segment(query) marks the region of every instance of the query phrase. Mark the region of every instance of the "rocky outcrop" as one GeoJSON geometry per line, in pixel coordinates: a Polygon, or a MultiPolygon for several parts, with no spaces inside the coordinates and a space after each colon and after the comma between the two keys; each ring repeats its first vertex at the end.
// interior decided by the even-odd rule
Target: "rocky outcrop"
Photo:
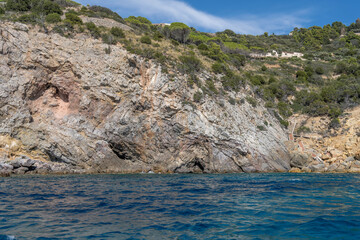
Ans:
{"type": "MultiPolygon", "coordinates": [[[[249,88],[237,93],[228,93],[231,97],[237,100],[237,104],[229,103],[226,96],[213,96],[207,95],[198,103],[191,103],[194,93],[201,90],[196,87],[192,89],[187,86],[187,77],[178,73],[174,78],[162,73],[161,66],[129,53],[120,46],[111,46],[111,54],[106,54],[104,50],[108,46],[85,35],[78,35],[73,39],[68,39],[56,34],[45,34],[21,24],[0,22],[0,134],[3,139],[0,148],[5,162],[9,162],[22,155],[50,165],[42,169],[51,169],[54,164],[60,164],[70,171],[131,173],[136,172],[177,172],[182,173],[195,172],[214,173],[237,172],[263,172],[286,171],[290,169],[290,156],[283,142],[288,138],[278,123],[261,104],[254,108],[248,102],[240,101],[252,92],[249,88]]],[[[197,77],[204,82],[212,76],[204,72],[197,77]]],[[[25,169],[20,169],[21,173],[30,171],[25,169]]]]}
{"type": "Polygon", "coordinates": [[[360,107],[356,107],[345,112],[340,118],[337,127],[331,125],[331,119],[327,117],[310,117],[303,115],[295,115],[289,120],[293,123],[298,123],[294,131],[299,133],[295,137],[295,141],[286,143],[292,157],[290,162],[293,172],[299,171],[308,172],[308,171],[315,172],[360,172],[360,107]]]}
{"type": "Polygon", "coordinates": [[[127,31],[132,30],[132,28],[126,25],[116,21],[115,20],[106,18],[106,19],[101,18],[97,18],[84,16],[80,16],[83,22],[87,23],[88,22],[93,22],[95,25],[100,26],[106,27],[108,28],[117,27],[127,31]]]}

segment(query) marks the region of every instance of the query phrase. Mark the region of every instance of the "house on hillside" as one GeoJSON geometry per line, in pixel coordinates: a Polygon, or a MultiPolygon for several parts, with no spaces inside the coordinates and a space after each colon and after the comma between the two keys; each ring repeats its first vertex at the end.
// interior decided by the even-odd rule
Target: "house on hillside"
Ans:
{"type": "Polygon", "coordinates": [[[274,51],[265,54],[261,53],[250,53],[250,57],[257,58],[273,57],[274,58],[289,58],[296,57],[300,58],[304,56],[304,54],[303,53],[295,52],[289,53],[291,52],[282,52],[280,55],[277,51],[273,50],[274,51]]]}
{"type": "Polygon", "coordinates": [[[295,52],[291,53],[287,52],[282,52],[281,56],[279,57],[284,58],[289,58],[296,57],[300,58],[304,56],[304,55],[303,53],[295,52]]]}

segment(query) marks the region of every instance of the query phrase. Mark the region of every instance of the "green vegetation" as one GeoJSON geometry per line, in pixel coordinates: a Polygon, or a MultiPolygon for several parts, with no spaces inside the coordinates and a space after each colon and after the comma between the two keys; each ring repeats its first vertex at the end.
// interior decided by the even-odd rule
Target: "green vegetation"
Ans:
{"type": "Polygon", "coordinates": [[[46,20],[47,23],[57,23],[61,22],[61,16],[57,13],[52,13],[48,15],[47,15],[45,20],[46,20]]]}
{"type": "Polygon", "coordinates": [[[124,22],[123,18],[116,13],[109,9],[104,7],[98,6],[95,5],[88,8],[84,7],[81,9],[81,13],[87,16],[97,18],[107,18],[112,19],[119,22],[124,23],[124,22]]]}
{"type": "Polygon", "coordinates": [[[101,31],[93,22],[89,22],[85,24],[86,26],[86,27],[94,38],[96,38],[96,39],[101,37],[101,31]]]}
{"type": "Polygon", "coordinates": [[[255,108],[256,106],[257,108],[257,104],[258,104],[255,98],[249,96],[245,98],[247,99],[246,100],[251,106],[255,108]]]}
{"type": "Polygon", "coordinates": [[[141,31],[150,31],[150,30],[152,26],[152,22],[147,19],[143,17],[139,17],[131,16],[125,19],[125,21],[133,27],[140,30],[141,31]]]}
{"type": "Polygon", "coordinates": [[[7,0],[5,10],[0,8],[1,18],[40,25],[43,32],[55,32],[67,37],[71,37],[78,33],[87,34],[110,45],[105,49],[106,54],[111,54],[111,45],[119,43],[130,52],[162,64],[163,73],[175,74],[179,71],[188,75],[187,83],[189,87],[202,89],[194,94],[193,101],[200,102],[204,95],[209,94],[225,99],[233,105],[247,102],[255,108],[260,103],[259,98],[264,100],[268,109],[284,126],[288,126],[287,118],[294,113],[304,113],[314,116],[330,116],[333,120],[332,126],[337,127],[336,119],[343,113],[344,109],[360,104],[360,36],[355,33],[360,33],[360,22],[354,23],[347,26],[340,22],[335,22],[322,27],[316,26],[308,28],[295,28],[290,35],[276,35],[267,33],[257,36],[238,34],[228,29],[214,34],[201,32],[182,23],[176,22],[169,25],[163,24],[154,25],[147,18],[131,16],[125,19],[110,9],[98,6],[85,6],[69,9],[68,7],[80,6],[75,2],[68,0],[7,0]],[[92,22],[83,24],[80,15],[96,18],[108,18],[131,27],[130,31],[122,30],[122,26],[110,28],[99,26],[92,22]],[[228,92],[248,91],[249,87],[256,96],[238,100],[230,98],[228,92]],[[302,53],[303,57],[275,58],[275,54],[290,53],[302,53]],[[61,19],[65,12],[65,21],[61,19]]]}
{"type": "Polygon", "coordinates": [[[36,24],[38,21],[38,15],[34,13],[30,13],[32,14],[27,14],[21,15],[18,19],[19,22],[25,23],[36,24]]]}
{"type": "Polygon", "coordinates": [[[110,31],[111,34],[116,37],[121,38],[125,38],[125,34],[122,29],[121,29],[117,27],[112,27],[110,31]]]}
{"type": "Polygon", "coordinates": [[[145,24],[152,24],[150,23],[152,22],[147,19],[143,17],[138,16],[140,17],[129,16],[131,17],[126,18],[125,21],[131,23],[138,25],[145,24]]]}
{"type": "Polygon", "coordinates": [[[31,3],[34,1],[26,0],[7,0],[6,7],[7,10],[18,11],[22,12],[23,11],[29,11],[31,8],[31,3]]]}
{"type": "Polygon", "coordinates": [[[73,25],[78,25],[76,24],[80,25],[83,24],[83,23],[80,17],[73,13],[66,13],[65,16],[66,16],[66,20],[67,20],[73,25]]]}
{"type": "Polygon", "coordinates": [[[261,131],[266,131],[266,127],[261,125],[259,125],[258,124],[257,129],[261,131]]]}
{"type": "Polygon", "coordinates": [[[193,98],[194,102],[200,102],[203,96],[201,92],[197,91],[194,95],[193,98]]]}
{"type": "Polygon", "coordinates": [[[188,39],[189,35],[191,31],[190,27],[183,23],[175,22],[176,23],[172,23],[169,27],[167,26],[164,28],[165,36],[168,36],[173,39],[181,43],[186,43],[188,39]]]}
{"type": "Polygon", "coordinates": [[[62,13],[61,6],[57,3],[53,1],[47,0],[7,0],[6,7],[6,9],[13,11],[21,11],[19,12],[30,11],[40,14],[41,13],[47,15],[53,13],[63,14],[62,13]]]}
{"type": "Polygon", "coordinates": [[[248,50],[248,48],[244,45],[240,43],[232,42],[224,42],[224,46],[228,48],[229,49],[245,50],[248,50]]]}
{"type": "Polygon", "coordinates": [[[146,35],[140,38],[140,42],[146,44],[151,44],[152,42],[149,36],[146,35]]]}
{"type": "Polygon", "coordinates": [[[181,61],[181,65],[180,67],[183,72],[187,73],[192,74],[196,73],[200,71],[202,67],[202,65],[201,61],[197,58],[193,52],[189,52],[191,53],[185,54],[179,57],[180,63],[181,61]]]}

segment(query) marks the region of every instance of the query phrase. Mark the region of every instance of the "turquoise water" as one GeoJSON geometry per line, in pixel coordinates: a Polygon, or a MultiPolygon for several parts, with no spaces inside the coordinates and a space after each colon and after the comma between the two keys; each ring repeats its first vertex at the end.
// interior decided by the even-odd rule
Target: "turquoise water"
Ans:
{"type": "Polygon", "coordinates": [[[360,175],[344,174],[311,174],[307,175],[289,174],[233,174],[229,175],[100,175],[78,176],[40,176],[5,178],[0,178],[0,239],[356,239],[360,238],[360,175]]]}

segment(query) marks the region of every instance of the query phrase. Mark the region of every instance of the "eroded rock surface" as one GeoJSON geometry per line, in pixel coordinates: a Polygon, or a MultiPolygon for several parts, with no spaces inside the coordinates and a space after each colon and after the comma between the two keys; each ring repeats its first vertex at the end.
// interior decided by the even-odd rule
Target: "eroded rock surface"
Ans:
{"type": "MultiPolygon", "coordinates": [[[[250,89],[228,94],[240,103],[233,105],[220,96],[205,96],[200,103],[191,104],[194,93],[202,89],[190,89],[187,85],[187,77],[179,74],[173,79],[162,73],[160,65],[129,53],[120,46],[113,46],[110,54],[105,54],[106,44],[81,34],[72,39],[68,39],[56,34],[44,34],[35,29],[28,29],[25,25],[0,22],[0,134],[3,140],[0,144],[1,153],[8,162],[21,155],[47,164],[36,169],[51,169],[51,164],[59,163],[77,171],[130,173],[137,172],[219,172],[261,172],[286,171],[290,169],[290,156],[283,142],[287,140],[287,135],[277,122],[260,103],[256,109],[246,102],[241,104],[241,100],[251,93],[250,89]]],[[[198,76],[202,82],[210,76],[205,72],[198,76]]],[[[27,169],[20,169],[21,173],[27,169]]]]}
{"type": "Polygon", "coordinates": [[[303,115],[295,115],[289,120],[293,123],[297,123],[296,132],[302,131],[295,136],[295,142],[288,142],[287,145],[292,157],[291,162],[292,172],[299,170],[304,172],[308,171],[317,172],[341,172],[360,173],[360,107],[355,107],[346,111],[339,119],[338,125],[333,128],[330,117],[310,117],[303,115]]]}

